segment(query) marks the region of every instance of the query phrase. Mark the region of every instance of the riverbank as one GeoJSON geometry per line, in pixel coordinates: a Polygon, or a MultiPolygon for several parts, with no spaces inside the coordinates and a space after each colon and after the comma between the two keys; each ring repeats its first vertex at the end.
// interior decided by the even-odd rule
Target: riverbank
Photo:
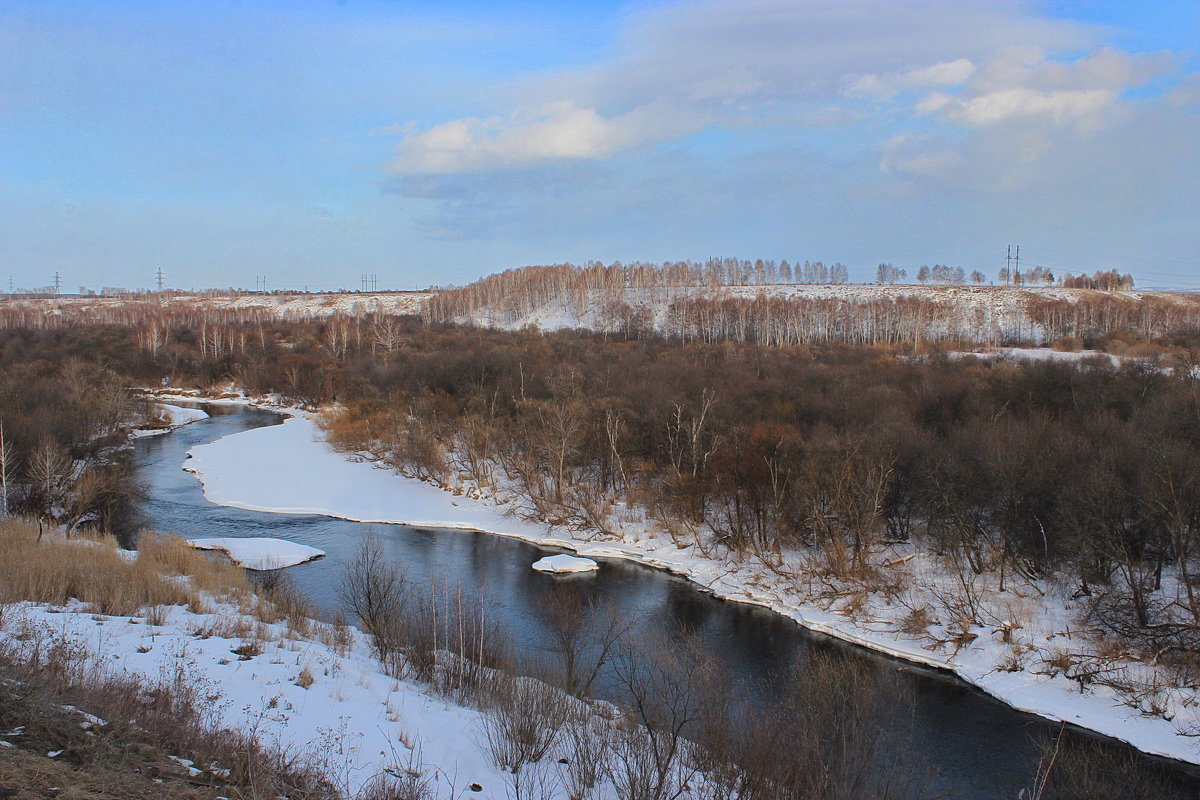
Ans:
{"type": "Polygon", "coordinates": [[[1128,742],[1143,751],[1196,763],[1200,760],[1193,738],[1180,734],[1196,721],[1188,694],[1166,692],[1148,701],[1166,703],[1166,715],[1148,716],[1108,686],[1089,686],[1084,693],[1059,670],[1054,674],[1046,665],[1091,646],[1074,624],[1072,602],[1049,586],[1022,585],[1001,594],[987,575],[962,587],[929,555],[898,546],[876,552],[873,557],[903,579],[883,592],[829,586],[795,555],[770,568],[673,540],[636,509],[614,507],[609,517],[620,538],[603,538],[593,531],[570,531],[522,518],[519,499],[503,492],[489,493],[466,483],[443,489],[330,450],[312,419],[301,416],[195,448],[185,468],[200,475],[207,498],[222,505],[268,512],[319,514],[369,522],[395,522],[419,527],[469,527],[595,558],[621,558],[680,573],[719,597],[768,607],[812,629],[901,658],[952,671],[1017,709],[1087,728],[1128,742]],[[951,618],[955,605],[969,602],[985,624],[970,625],[951,618]],[[916,609],[936,609],[923,621],[916,609]]]}
{"type": "MultiPolygon", "coordinates": [[[[476,785],[485,797],[508,797],[508,776],[494,764],[482,735],[485,713],[452,701],[429,686],[390,675],[376,657],[368,637],[354,627],[314,621],[295,597],[253,590],[241,570],[195,553],[180,539],[154,537],[137,551],[118,550],[111,540],[69,539],[55,529],[39,538],[36,525],[0,519],[0,543],[7,560],[0,570],[0,684],[10,705],[0,704],[0,756],[25,750],[86,771],[109,741],[119,750],[133,741],[130,726],[157,736],[154,751],[138,747],[122,756],[137,761],[152,753],[164,775],[214,790],[204,796],[243,795],[247,782],[276,765],[288,776],[323,781],[346,798],[398,797],[368,790],[374,783],[408,775],[431,790],[411,797],[461,797],[476,785]],[[162,726],[151,724],[155,708],[167,708],[162,726]],[[153,709],[136,706],[142,696],[158,700],[153,709]],[[69,711],[74,719],[50,720],[69,711]],[[7,696],[33,698],[20,704],[7,696]]],[[[308,793],[293,783],[287,793],[298,798],[330,795],[308,793]]]]}

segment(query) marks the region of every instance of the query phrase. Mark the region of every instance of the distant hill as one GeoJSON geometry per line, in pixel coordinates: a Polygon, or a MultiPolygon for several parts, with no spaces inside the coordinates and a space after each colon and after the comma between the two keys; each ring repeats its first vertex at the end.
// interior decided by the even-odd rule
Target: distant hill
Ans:
{"type": "Polygon", "coordinates": [[[17,298],[0,301],[0,324],[53,325],[85,321],[130,324],[156,317],[213,322],[367,317],[371,315],[419,315],[429,322],[467,324],[508,329],[531,327],[546,330],[576,328],[632,336],[655,333],[692,341],[732,340],[784,345],[812,341],[869,344],[950,340],[983,345],[1051,342],[1068,336],[1093,340],[1118,331],[1130,331],[1141,337],[1156,338],[1200,325],[1200,294],[1157,290],[1109,290],[1039,286],[890,285],[831,283],[767,283],[720,280],[680,266],[558,266],[513,269],[464,286],[416,292],[262,294],[227,292],[150,294],[123,298],[17,298]]]}

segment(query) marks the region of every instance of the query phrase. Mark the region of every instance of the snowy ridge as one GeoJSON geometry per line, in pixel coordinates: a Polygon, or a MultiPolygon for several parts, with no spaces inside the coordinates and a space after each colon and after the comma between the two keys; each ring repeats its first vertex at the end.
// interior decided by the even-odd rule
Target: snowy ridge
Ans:
{"type": "Polygon", "coordinates": [[[944,319],[932,322],[928,334],[955,337],[968,330],[981,340],[993,336],[1044,342],[1044,330],[1030,318],[1029,308],[1036,301],[1061,301],[1074,305],[1090,299],[1109,298],[1134,305],[1150,300],[1195,311],[1200,307],[1195,296],[1169,291],[1109,291],[1055,287],[940,286],[853,284],[782,284],[709,287],[703,286],[613,290],[592,289],[579,296],[560,295],[540,305],[520,311],[509,308],[484,307],[455,320],[462,323],[516,330],[531,326],[544,331],[580,328],[599,331],[620,331],[625,322],[617,308],[625,305],[642,316],[648,326],[661,333],[686,334],[671,317],[672,303],[691,300],[784,300],[835,301],[851,307],[903,301],[921,301],[944,311],[944,319]]]}
{"type": "Polygon", "coordinates": [[[898,545],[876,555],[909,575],[909,594],[889,604],[874,598],[870,609],[855,608],[842,597],[823,603],[800,586],[805,564],[789,562],[772,570],[752,560],[734,561],[674,539],[636,509],[624,508],[614,520],[620,539],[600,540],[596,531],[570,531],[521,518],[513,498],[480,496],[477,487],[454,487],[451,492],[332,451],[313,420],[294,416],[283,424],[239,433],[192,449],[185,468],[201,477],[206,497],[221,505],[268,512],[319,514],[367,522],[392,522],[417,526],[468,528],[524,539],[542,546],[571,550],[588,558],[624,558],[683,575],[719,597],[769,607],[808,628],[916,663],[949,670],[1019,710],[1085,727],[1127,742],[1146,752],[1200,764],[1200,745],[1180,732],[1200,720],[1192,695],[1170,697],[1171,719],[1128,705],[1108,687],[1092,687],[1081,693],[1065,675],[1033,672],[1039,654],[1087,647],[1073,625],[1072,601],[1055,593],[1052,587],[1018,587],[1002,594],[982,575],[978,587],[989,624],[975,627],[954,647],[946,625],[930,624],[922,634],[904,634],[904,618],[913,608],[930,603],[932,592],[953,590],[953,581],[932,557],[898,545]]]}

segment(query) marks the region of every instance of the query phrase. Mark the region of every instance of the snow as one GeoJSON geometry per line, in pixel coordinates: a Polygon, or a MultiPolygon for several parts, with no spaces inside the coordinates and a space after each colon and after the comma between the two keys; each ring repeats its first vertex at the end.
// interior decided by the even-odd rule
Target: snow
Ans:
{"type": "Polygon", "coordinates": [[[224,551],[234,563],[248,569],[261,571],[280,569],[303,563],[324,556],[324,551],[305,545],[276,538],[252,537],[250,538],[199,538],[187,540],[188,544],[197,549],[224,551]]]}
{"type": "Polygon", "coordinates": [[[951,357],[971,357],[983,359],[1011,358],[1016,360],[1029,361],[1052,361],[1075,362],[1085,359],[1098,357],[1108,360],[1114,366],[1120,366],[1123,358],[1100,351],[1092,350],[1082,350],[1073,352],[1059,351],[1049,348],[1023,348],[1010,347],[1006,348],[994,348],[978,352],[962,352],[950,353],[951,357]]]}
{"type": "Polygon", "coordinates": [[[19,648],[63,639],[83,646],[90,655],[91,665],[103,673],[136,676],[153,683],[180,676],[209,702],[217,720],[227,727],[257,731],[264,740],[324,766],[349,796],[386,769],[416,768],[430,777],[439,797],[461,797],[472,781],[484,786],[486,799],[507,797],[505,776],[492,763],[480,740],[480,712],[448,703],[420,686],[387,676],[371,654],[365,635],[349,628],[349,649],[338,653],[318,636],[301,637],[281,623],[266,626],[230,605],[218,605],[209,613],[191,613],[184,607],[162,607],[163,625],[149,625],[145,619],[98,615],[82,603],[62,608],[19,602],[5,607],[0,642],[19,648]],[[247,639],[232,634],[239,628],[261,644],[262,653],[243,660],[231,652],[247,639]],[[313,678],[307,688],[300,685],[303,671],[313,678]]]}
{"type": "Polygon", "coordinates": [[[294,415],[281,424],[243,432],[192,448],[183,469],[195,473],[202,481],[206,498],[220,505],[251,510],[293,514],[324,515],[366,522],[393,522],[418,527],[443,527],[473,529],[539,538],[547,531],[544,525],[508,517],[491,503],[457,496],[426,483],[403,478],[368,461],[351,459],[325,446],[320,428],[309,418],[294,415]]]}
{"type": "Polygon", "coordinates": [[[591,559],[572,556],[564,554],[561,554],[542,558],[532,564],[532,569],[543,572],[558,573],[582,573],[596,571],[599,567],[598,563],[591,559]]]}
{"type": "Polygon", "coordinates": [[[704,298],[829,300],[857,304],[918,300],[947,309],[946,319],[931,330],[948,335],[961,330],[974,330],[984,340],[1000,337],[1043,341],[1043,330],[1030,319],[1029,310],[1034,301],[1055,300],[1074,304],[1099,295],[1134,304],[1148,298],[1178,306],[1193,306],[1196,300],[1183,293],[1160,291],[1105,291],[1035,286],[1010,287],[998,286],[888,285],[848,284],[792,284],[725,286],[714,289],[704,286],[689,286],[664,289],[591,290],[578,297],[564,294],[516,314],[503,307],[482,307],[456,321],[517,331],[530,326],[546,331],[566,329],[617,330],[624,324],[615,322],[607,310],[613,302],[626,304],[644,313],[651,326],[659,332],[670,332],[673,326],[669,312],[672,302],[687,298],[704,298]]]}
{"type": "Polygon", "coordinates": [[[1092,686],[1083,691],[1062,674],[1049,675],[1022,668],[1008,672],[1006,661],[1023,659],[1036,667],[1042,654],[1085,651],[1089,644],[1073,627],[1072,601],[1049,586],[1012,587],[1002,594],[991,576],[980,576],[977,590],[985,615],[997,624],[973,627],[974,640],[958,648],[948,645],[950,611],[938,611],[936,591],[946,595],[962,590],[934,556],[914,552],[908,544],[889,547],[874,556],[905,571],[906,587],[901,598],[884,601],[874,594],[865,610],[841,599],[829,601],[803,589],[802,576],[812,569],[796,553],[776,570],[752,559],[737,560],[718,551],[700,552],[687,533],[673,537],[640,509],[620,504],[609,520],[618,537],[554,527],[527,519],[515,495],[500,489],[489,494],[474,485],[455,485],[446,490],[331,450],[313,420],[297,416],[280,425],[238,433],[192,449],[185,468],[201,477],[207,499],[222,505],[268,512],[326,515],[366,522],[391,522],[421,527],[467,528],[525,539],[541,546],[573,551],[584,557],[623,558],[682,575],[718,597],[768,607],[813,630],[913,662],[949,670],[1015,708],[1053,720],[1073,723],[1131,743],[1143,751],[1200,764],[1200,743],[1180,732],[1200,722],[1200,703],[1190,696],[1172,701],[1173,719],[1143,713],[1106,687],[1092,686]],[[903,633],[902,622],[911,609],[929,606],[945,621],[931,623],[922,636],[903,633]],[[1010,643],[1000,621],[1023,620],[1010,643]]]}
{"type": "Polygon", "coordinates": [[[180,406],[167,403],[156,402],[153,409],[157,414],[159,423],[165,423],[165,427],[161,427],[150,429],[139,429],[132,432],[134,438],[160,435],[187,424],[201,420],[208,419],[209,415],[201,409],[180,406]]]}

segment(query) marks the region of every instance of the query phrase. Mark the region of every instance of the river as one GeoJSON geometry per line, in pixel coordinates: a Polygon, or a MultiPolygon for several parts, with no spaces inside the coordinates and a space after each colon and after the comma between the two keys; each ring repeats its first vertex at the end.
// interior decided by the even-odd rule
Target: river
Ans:
{"type": "MultiPolygon", "coordinates": [[[[912,665],[814,633],[771,611],[713,598],[686,580],[658,570],[618,560],[601,560],[600,571],[586,576],[558,577],[535,572],[528,565],[546,552],[521,540],[461,530],[418,529],[399,525],[357,523],[327,517],[264,513],[222,507],[206,501],[198,478],[182,469],[188,449],[242,431],[281,422],[280,415],[240,406],[205,406],[211,417],[162,436],[139,439],[135,445],[139,469],[148,493],[143,509],[145,527],[192,537],[277,537],[321,548],[328,556],[287,570],[288,575],[317,607],[327,614],[337,607],[341,573],[366,536],[376,535],[389,557],[404,565],[409,581],[419,588],[435,582],[460,586],[471,602],[485,603],[490,617],[502,623],[516,651],[535,653],[547,651],[546,595],[556,585],[582,594],[634,625],[634,636],[648,638],[689,630],[733,678],[732,689],[743,703],[770,702],[773,678],[816,652],[834,650],[858,659],[896,691],[897,700],[882,711],[887,757],[898,760],[936,796],[950,800],[1012,800],[1033,781],[1044,746],[1058,731],[1060,726],[1014,710],[951,675],[912,665]]],[[[1188,797],[1200,797],[1200,772],[1175,763],[1139,756],[1144,764],[1167,768],[1162,779],[1188,797]]],[[[1125,755],[1128,748],[1111,743],[1112,754],[1125,755]]]]}

